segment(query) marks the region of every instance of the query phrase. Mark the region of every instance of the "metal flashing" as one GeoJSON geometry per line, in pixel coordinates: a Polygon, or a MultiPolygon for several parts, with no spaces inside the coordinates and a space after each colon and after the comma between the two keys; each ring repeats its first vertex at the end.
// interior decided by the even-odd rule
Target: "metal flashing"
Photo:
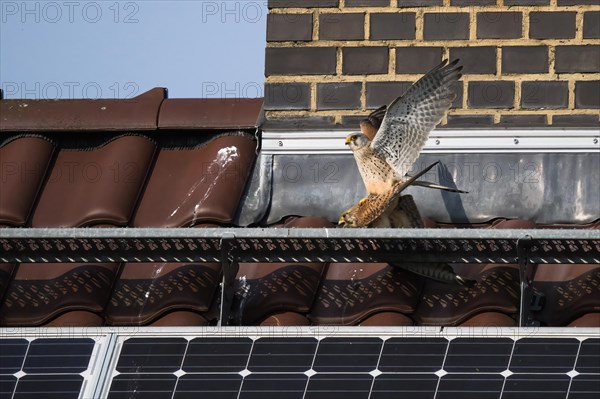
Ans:
{"type": "MultiPolygon", "coordinates": [[[[545,152],[600,152],[600,128],[565,129],[436,129],[431,134],[422,153],[462,153],[545,152]]],[[[262,154],[344,154],[351,153],[342,140],[348,135],[358,130],[300,131],[267,130],[262,132],[262,154]]]]}

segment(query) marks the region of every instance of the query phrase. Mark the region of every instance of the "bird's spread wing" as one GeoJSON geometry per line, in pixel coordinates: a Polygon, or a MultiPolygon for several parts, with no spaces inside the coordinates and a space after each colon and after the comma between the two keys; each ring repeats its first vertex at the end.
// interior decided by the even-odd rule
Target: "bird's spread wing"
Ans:
{"type": "Polygon", "coordinates": [[[360,124],[361,132],[367,136],[371,140],[373,140],[382,122],[385,115],[387,109],[387,105],[383,105],[374,111],[369,114],[365,119],[361,120],[360,124]]]}
{"type": "Polygon", "coordinates": [[[369,114],[366,119],[370,124],[377,128],[379,128],[385,116],[387,109],[387,105],[383,105],[369,114]]]}
{"type": "Polygon", "coordinates": [[[386,162],[394,169],[398,178],[403,178],[416,160],[425,144],[429,134],[445,115],[456,95],[451,87],[461,76],[460,72],[463,67],[457,66],[458,59],[448,64],[444,61],[429,72],[410,87],[404,95],[393,101],[387,109],[381,125],[371,145],[375,154],[385,158],[386,162]]]}

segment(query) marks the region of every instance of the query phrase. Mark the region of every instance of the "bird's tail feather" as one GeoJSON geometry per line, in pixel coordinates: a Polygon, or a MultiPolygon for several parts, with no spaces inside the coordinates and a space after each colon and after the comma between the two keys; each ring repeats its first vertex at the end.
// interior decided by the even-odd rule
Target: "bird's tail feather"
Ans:
{"type": "Polygon", "coordinates": [[[421,180],[417,181],[415,181],[411,184],[414,186],[419,186],[429,188],[442,190],[451,192],[462,193],[468,193],[468,191],[460,190],[460,189],[447,186],[445,186],[430,182],[421,180]]]}
{"type": "Polygon", "coordinates": [[[476,280],[467,279],[456,274],[450,265],[443,263],[414,263],[409,262],[405,263],[392,263],[391,265],[405,270],[429,279],[432,280],[448,284],[453,284],[468,287],[473,286],[476,280]]]}

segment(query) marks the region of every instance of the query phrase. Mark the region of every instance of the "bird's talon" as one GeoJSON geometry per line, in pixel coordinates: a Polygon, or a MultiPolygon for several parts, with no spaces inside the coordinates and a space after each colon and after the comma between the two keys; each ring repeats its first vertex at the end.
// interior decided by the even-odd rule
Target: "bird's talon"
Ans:
{"type": "Polygon", "coordinates": [[[368,200],[368,196],[367,198],[364,198],[359,201],[358,204],[360,206],[368,200]]]}

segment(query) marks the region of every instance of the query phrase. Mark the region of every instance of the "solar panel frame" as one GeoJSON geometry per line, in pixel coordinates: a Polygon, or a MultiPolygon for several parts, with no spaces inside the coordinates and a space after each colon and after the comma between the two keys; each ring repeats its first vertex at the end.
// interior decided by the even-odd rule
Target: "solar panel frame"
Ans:
{"type": "MultiPolygon", "coordinates": [[[[61,397],[67,398],[72,397],[81,399],[95,397],[93,392],[101,379],[100,375],[104,369],[102,362],[107,356],[110,351],[109,340],[117,338],[103,331],[94,331],[84,328],[0,328],[0,345],[10,343],[27,342],[27,351],[23,353],[22,360],[19,370],[11,374],[0,372],[0,380],[10,380],[14,382],[12,392],[2,392],[2,398],[10,399],[14,398],[29,397],[32,388],[36,397],[45,398],[43,392],[34,391],[42,387],[49,388],[54,387],[68,390],[61,393],[61,397]],[[28,394],[24,396],[20,393],[26,387],[28,394]],[[79,391],[73,391],[75,385],[79,385],[79,391]],[[89,349],[89,352],[81,352],[89,349]]],[[[49,398],[57,392],[47,392],[49,398]]]]}
{"type": "MultiPolygon", "coordinates": [[[[543,328],[464,328],[400,327],[316,327],[229,327],[221,329],[211,328],[176,328],[150,329],[138,332],[137,337],[152,337],[156,339],[171,337],[183,337],[190,342],[195,339],[212,339],[247,338],[253,341],[245,369],[236,372],[231,371],[219,374],[205,374],[206,378],[226,378],[225,385],[231,388],[229,394],[217,397],[253,398],[258,397],[277,397],[259,392],[261,384],[275,386],[276,381],[295,381],[299,384],[306,376],[306,392],[302,398],[323,397],[330,399],[338,397],[355,397],[345,392],[327,391],[327,387],[338,386],[347,388],[355,385],[360,392],[357,397],[368,397],[372,399],[383,399],[398,397],[399,391],[393,391],[399,380],[404,380],[403,390],[415,386],[415,382],[429,382],[434,395],[411,392],[408,398],[433,397],[439,399],[461,395],[466,398],[473,397],[499,397],[503,391],[503,398],[511,397],[514,388],[506,382],[516,382],[522,386],[527,380],[519,377],[532,375],[525,373],[514,373],[507,369],[499,372],[501,367],[496,362],[492,371],[475,373],[468,372],[468,367],[474,367],[472,363],[468,364],[467,370],[448,371],[443,368],[434,372],[403,373],[379,370],[385,346],[403,339],[447,340],[448,344],[444,354],[446,360],[453,343],[482,340],[510,346],[510,357],[512,358],[514,347],[519,340],[547,340],[553,342],[564,340],[577,343],[578,349],[588,340],[599,340],[600,332],[596,329],[543,328]],[[340,373],[334,370],[316,371],[312,367],[303,374],[298,370],[275,373],[269,368],[261,371],[247,369],[253,355],[252,348],[261,348],[257,343],[264,339],[277,344],[278,340],[289,340],[296,337],[305,343],[314,338],[319,344],[333,340],[346,340],[354,342],[380,340],[382,343],[375,370],[340,373]],[[463,384],[464,391],[460,391],[460,379],[474,376],[468,384],[463,384]],[[231,390],[239,385],[239,392],[234,396],[231,390]],[[313,395],[314,390],[320,391],[321,395],[313,395]],[[366,384],[370,394],[365,396],[366,384]],[[500,392],[491,392],[500,387],[500,392]]],[[[571,384],[581,391],[587,389],[600,379],[600,374],[581,374],[571,369],[567,374],[563,369],[552,375],[544,374],[552,381],[553,376],[561,377],[554,384],[559,386],[558,391],[569,389],[571,384]]],[[[112,374],[123,343],[128,337],[117,335],[117,345],[115,349],[112,374]]],[[[192,373],[176,374],[183,383],[182,388],[191,381],[202,377],[192,373]]],[[[199,395],[197,391],[178,392],[177,385],[173,398],[182,399],[199,395]]],[[[296,386],[286,384],[286,397],[293,398],[300,395],[296,386]]],[[[99,398],[106,398],[110,387],[111,379],[110,374],[104,383],[104,394],[99,398]]],[[[490,347],[492,352],[504,354],[505,350],[490,347]]],[[[535,393],[525,393],[522,397],[535,397],[535,393]]],[[[572,361],[574,367],[579,351],[572,361]]],[[[513,360],[502,357],[507,364],[513,360]]],[[[547,384],[548,390],[552,391],[552,384],[547,384]]]]}
{"type": "MultiPolygon", "coordinates": [[[[0,329],[0,342],[11,340],[62,339],[92,338],[94,345],[87,369],[80,374],[84,379],[78,398],[108,398],[112,380],[118,375],[129,376],[116,371],[123,345],[129,339],[185,339],[186,349],[181,362],[182,367],[191,342],[242,342],[250,345],[247,359],[239,365],[240,371],[188,373],[180,369],[172,374],[171,380],[175,380],[173,392],[164,392],[166,397],[180,399],[196,397],[199,389],[213,389],[210,397],[261,398],[278,397],[273,391],[263,392],[267,388],[284,384],[287,398],[298,397],[303,384],[309,395],[301,394],[305,399],[313,397],[312,391],[319,391],[329,399],[354,396],[342,391],[356,385],[360,397],[369,389],[371,399],[387,399],[409,394],[410,398],[433,397],[439,399],[459,395],[463,397],[496,397],[494,392],[502,381],[502,398],[540,396],[539,392],[526,386],[534,378],[542,382],[545,398],[566,397],[571,399],[595,397],[600,393],[600,367],[596,363],[596,353],[600,345],[600,330],[592,328],[499,328],[461,327],[453,328],[431,327],[357,327],[315,326],[311,327],[179,327],[96,328],[92,331],[84,328],[56,328],[0,329]],[[453,368],[462,355],[467,360],[471,355],[468,346],[460,347],[466,342],[478,342],[493,343],[506,346],[513,341],[509,364],[514,354],[514,347],[521,341],[527,344],[541,343],[556,347],[565,342],[577,348],[576,354],[569,348],[564,354],[551,349],[547,352],[571,362],[569,367],[554,367],[554,373],[514,372],[508,369],[498,373],[505,359],[505,350],[488,345],[488,352],[502,355],[502,362],[492,362],[492,369],[474,374],[468,370],[490,364],[465,360],[466,368],[453,368]],[[318,371],[313,370],[320,343],[341,341],[380,343],[375,370],[365,372],[368,368],[342,373],[338,370],[318,371]],[[384,356],[387,344],[391,349],[399,343],[414,343],[416,338],[425,342],[442,344],[437,352],[444,351],[443,364],[438,371],[431,367],[414,372],[385,370],[384,356]],[[277,361],[268,361],[269,344],[280,354],[294,352],[306,358],[314,347],[314,355],[306,372],[300,372],[309,361],[292,362],[293,369],[274,371],[277,361]],[[250,366],[253,354],[261,354],[264,368],[250,366]],[[305,349],[289,348],[295,339],[305,344],[305,349]],[[535,392],[513,392],[524,387],[535,392]],[[461,354],[455,360],[447,361],[457,354],[461,354]]],[[[0,377],[0,382],[11,384],[9,379],[0,377]]],[[[348,353],[365,353],[355,348],[348,353]]],[[[417,349],[416,354],[425,352],[417,349]]]]}

